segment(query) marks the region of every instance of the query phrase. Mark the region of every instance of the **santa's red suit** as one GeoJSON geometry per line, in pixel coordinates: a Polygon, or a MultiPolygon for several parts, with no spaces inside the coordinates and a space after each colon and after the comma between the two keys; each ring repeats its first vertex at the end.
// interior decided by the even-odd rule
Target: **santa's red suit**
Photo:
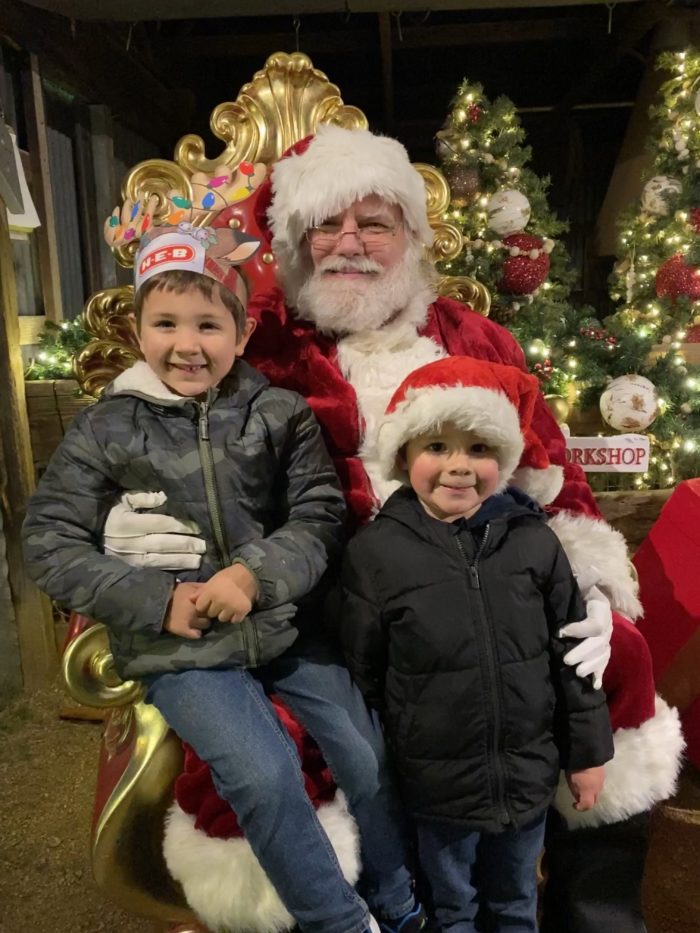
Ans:
{"type": "MultiPolygon", "coordinates": [[[[337,335],[321,333],[313,323],[293,314],[280,288],[255,296],[248,309],[258,325],[245,353],[248,361],[266,375],[272,384],[297,391],[307,400],[323,428],[325,439],[338,471],[355,525],[369,521],[374,511],[393,489],[379,478],[375,445],[377,425],[396,387],[415,368],[447,355],[465,355],[524,368],[523,352],[508,331],[454,300],[419,293],[382,327],[362,332],[337,335]]],[[[622,536],[603,522],[581,468],[566,462],[564,437],[541,396],[532,423],[549,456],[549,468],[536,470],[523,461],[512,480],[552,512],[551,525],[560,538],[577,575],[596,567],[596,583],[615,610],[611,660],[604,679],[615,736],[615,758],[606,767],[606,785],[595,808],[582,814],[574,809],[564,783],[555,803],[569,842],[575,829],[598,840],[603,825],[621,827],[673,792],[683,746],[677,714],[655,695],[647,645],[629,619],[642,613],[622,536]]],[[[267,201],[263,201],[273,235],[273,247],[287,282],[300,273],[300,238],[307,229],[371,193],[401,206],[407,227],[427,243],[424,187],[399,143],[362,132],[322,126],[318,136],[295,147],[295,154],[275,165],[267,201]]],[[[598,933],[605,928],[621,933],[641,933],[643,927],[638,905],[644,847],[638,833],[624,849],[617,848],[612,857],[618,867],[608,866],[597,848],[598,870],[593,888],[565,888],[570,854],[557,857],[549,906],[548,930],[568,929],[576,933],[598,933]],[[599,926],[600,915],[590,913],[589,899],[604,901],[608,925],[599,926]],[[637,862],[620,873],[619,862],[634,849],[637,862]],[[609,882],[606,891],[600,891],[601,870],[609,882]]]]}

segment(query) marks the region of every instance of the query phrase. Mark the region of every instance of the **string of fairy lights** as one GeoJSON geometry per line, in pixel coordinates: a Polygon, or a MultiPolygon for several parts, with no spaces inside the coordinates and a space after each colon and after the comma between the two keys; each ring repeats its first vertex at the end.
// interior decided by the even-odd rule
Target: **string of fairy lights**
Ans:
{"type": "MultiPolygon", "coordinates": [[[[470,275],[486,285],[493,296],[492,315],[514,333],[560,422],[586,423],[586,413],[601,411],[606,424],[598,420],[599,434],[632,428],[651,437],[652,455],[649,473],[626,478],[637,488],[666,486],[700,473],[700,50],[663,53],[656,62],[666,77],[652,111],[652,130],[648,143],[652,167],[638,203],[630,206],[620,217],[618,259],[611,277],[610,292],[619,309],[603,322],[592,307],[575,307],[569,299],[575,276],[562,238],[568,226],[548,208],[548,179],[537,176],[529,167],[531,152],[513,102],[503,96],[489,102],[481,85],[463,80],[437,139],[437,152],[453,196],[444,219],[462,230],[464,249],[458,257],[440,267],[448,275],[470,275]],[[648,423],[631,411],[635,404],[646,408],[648,423]]],[[[73,356],[90,340],[80,317],[60,325],[47,323],[38,352],[27,368],[27,379],[65,378],[71,375],[73,356]]]]}
{"type": "MultiPolygon", "coordinates": [[[[645,184],[639,204],[622,214],[619,225],[619,259],[611,279],[611,295],[621,306],[609,322],[613,329],[630,333],[636,338],[646,375],[657,387],[660,414],[649,432],[653,439],[652,466],[664,486],[700,472],[700,49],[661,54],[656,64],[667,75],[651,113],[654,128],[648,146],[652,159],[651,176],[645,184]]],[[[648,477],[638,477],[635,484],[643,487],[648,477]]]]}
{"type": "MultiPolygon", "coordinates": [[[[540,179],[527,167],[531,155],[513,103],[504,96],[490,103],[481,85],[464,80],[436,140],[438,155],[454,196],[443,218],[463,230],[463,254],[441,267],[447,275],[470,275],[487,285],[493,297],[493,315],[515,334],[559,421],[569,421],[576,433],[592,433],[599,409],[596,434],[629,431],[648,434],[653,448],[649,473],[619,477],[617,486],[663,487],[700,472],[700,158],[700,51],[690,49],[661,55],[656,66],[668,73],[653,111],[653,129],[648,143],[653,165],[639,204],[630,206],[620,219],[618,262],[611,280],[611,295],[620,309],[603,322],[591,307],[574,307],[569,298],[574,277],[562,238],[567,226],[552,214],[547,203],[548,178],[540,179]]],[[[592,475],[594,486],[607,480],[592,475]]]]}
{"type": "Polygon", "coordinates": [[[29,381],[70,378],[73,374],[73,357],[93,338],[85,331],[81,315],[73,320],[57,324],[47,320],[40,338],[38,352],[30,361],[25,371],[25,379],[29,381]]]}

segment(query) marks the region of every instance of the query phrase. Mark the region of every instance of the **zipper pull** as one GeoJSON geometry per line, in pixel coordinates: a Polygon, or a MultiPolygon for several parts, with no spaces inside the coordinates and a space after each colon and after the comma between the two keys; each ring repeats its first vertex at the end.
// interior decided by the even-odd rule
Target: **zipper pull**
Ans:
{"type": "Polygon", "coordinates": [[[475,564],[469,564],[469,572],[470,584],[473,589],[480,590],[480,583],[477,568],[475,564]]]}
{"type": "Polygon", "coordinates": [[[209,440],[208,411],[208,407],[206,403],[200,403],[199,424],[199,436],[201,440],[209,440]]]}

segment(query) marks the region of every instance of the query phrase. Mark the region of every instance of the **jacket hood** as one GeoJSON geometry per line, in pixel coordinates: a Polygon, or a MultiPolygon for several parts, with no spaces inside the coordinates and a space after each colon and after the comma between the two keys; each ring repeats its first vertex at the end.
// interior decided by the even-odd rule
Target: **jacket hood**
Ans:
{"type": "MultiPolygon", "coordinates": [[[[128,395],[162,407],[185,407],[196,402],[194,398],[177,395],[164,384],[146,362],[139,361],[114,379],[104,390],[103,398],[128,395]]],[[[218,398],[236,395],[238,404],[245,404],[252,399],[269,384],[265,377],[243,360],[237,359],[228,375],[215,387],[209,390],[208,399],[211,403],[218,398]]]]}

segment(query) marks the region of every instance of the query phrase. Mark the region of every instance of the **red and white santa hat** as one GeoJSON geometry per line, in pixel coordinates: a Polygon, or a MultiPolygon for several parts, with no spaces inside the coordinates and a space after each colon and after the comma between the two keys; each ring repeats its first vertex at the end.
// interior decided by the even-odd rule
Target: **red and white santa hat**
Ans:
{"type": "Polygon", "coordinates": [[[538,379],[513,366],[456,356],[430,363],[412,372],[397,389],[388,406],[378,434],[378,456],[380,467],[386,479],[398,479],[407,483],[407,476],[397,463],[397,454],[410,439],[436,429],[443,423],[452,422],[462,429],[472,431],[495,449],[499,465],[499,491],[504,489],[517,472],[514,482],[543,505],[553,500],[561,488],[563,480],[563,468],[550,463],[546,450],[532,428],[532,419],[539,391],[538,379]]]}
{"type": "Polygon", "coordinates": [[[348,208],[352,203],[369,195],[377,195],[401,208],[407,228],[426,246],[432,245],[433,233],[428,220],[425,182],[411,163],[406,148],[395,139],[374,134],[364,129],[347,129],[324,123],[310,136],[293,145],[274,166],[270,177],[261,187],[256,210],[258,221],[271,232],[273,250],[284,277],[297,277],[304,262],[299,247],[306,230],[348,208]]]}

